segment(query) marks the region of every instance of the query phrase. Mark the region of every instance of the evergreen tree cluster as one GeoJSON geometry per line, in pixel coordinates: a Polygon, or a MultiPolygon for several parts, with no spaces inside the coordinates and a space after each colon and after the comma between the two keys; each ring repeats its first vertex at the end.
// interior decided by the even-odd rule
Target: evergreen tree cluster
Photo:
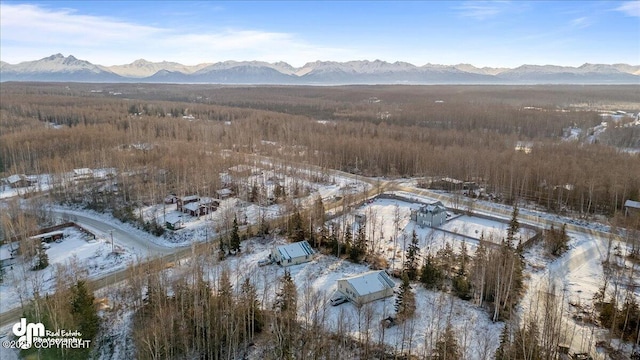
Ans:
{"type": "MultiPolygon", "coordinates": [[[[28,322],[42,322],[46,329],[55,331],[59,329],[80,331],[82,340],[94,340],[100,329],[101,321],[94,303],[95,298],[83,280],[78,280],[76,283],[65,289],[58,289],[54,294],[41,298],[35,298],[25,311],[25,316],[28,322]]],[[[22,354],[26,359],[37,352],[38,358],[49,359],[85,359],[89,357],[92,347],[85,349],[73,349],[52,347],[38,349],[34,347],[27,350],[22,350],[22,354]]]]}

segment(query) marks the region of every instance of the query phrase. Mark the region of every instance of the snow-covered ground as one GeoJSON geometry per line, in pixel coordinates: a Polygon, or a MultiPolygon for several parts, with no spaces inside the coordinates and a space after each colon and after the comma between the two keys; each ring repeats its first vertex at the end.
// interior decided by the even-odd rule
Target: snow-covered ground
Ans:
{"type": "MultiPolygon", "coordinates": [[[[441,226],[437,228],[421,227],[409,218],[411,211],[419,208],[424,204],[391,199],[378,198],[368,202],[351,214],[346,215],[334,220],[341,227],[343,223],[351,227],[354,238],[358,227],[354,213],[366,215],[366,234],[376,253],[383,255],[393,269],[400,269],[404,261],[404,257],[411,240],[412,232],[415,231],[418,238],[419,247],[423,256],[429,253],[433,255],[448,243],[456,253],[460,251],[461,246],[464,241],[470,254],[473,254],[480,238],[483,233],[487,241],[493,237],[494,242],[499,242],[506,234],[507,225],[500,222],[466,215],[460,216],[449,216],[447,221],[441,226]],[[396,229],[396,214],[398,220],[396,229]]],[[[525,240],[536,234],[533,230],[521,228],[517,236],[525,240]]]]}
{"type": "MultiPolygon", "coordinates": [[[[395,296],[373,302],[358,308],[349,302],[335,307],[330,305],[329,300],[336,290],[338,279],[363,273],[370,270],[366,265],[354,263],[328,255],[319,254],[310,262],[286,268],[296,284],[298,292],[298,316],[300,321],[311,321],[311,317],[323,318],[326,329],[336,331],[338,326],[348,335],[361,340],[368,334],[372,342],[382,341],[397,350],[410,348],[412,354],[423,355],[432,349],[441,331],[451,322],[466,359],[483,359],[483,351],[492,355],[499,342],[499,334],[504,324],[492,322],[485,310],[450,295],[427,290],[417,283],[412,285],[416,298],[416,314],[413,319],[390,328],[383,328],[380,323],[384,318],[394,315],[395,296]]],[[[256,285],[259,300],[264,308],[271,308],[277,290],[280,286],[280,280],[286,269],[275,264],[259,267],[257,261],[266,258],[273,247],[284,244],[285,240],[281,238],[270,239],[254,238],[242,243],[242,252],[237,256],[232,256],[220,262],[208,261],[208,275],[213,284],[224,268],[228,271],[234,289],[238,289],[246,277],[256,285]]],[[[176,267],[166,270],[171,276],[180,277],[188,269],[190,260],[184,260],[176,267]]],[[[120,329],[130,327],[131,314],[122,313],[113,317],[120,329]]],[[[122,339],[112,338],[111,342],[115,344],[127,343],[122,339]]],[[[127,338],[130,334],[118,331],[117,337],[127,338]]],[[[112,351],[126,353],[126,349],[117,348],[112,351]]],[[[394,279],[397,288],[400,280],[394,279]]]]}
{"type": "MultiPolygon", "coordinates": [[[[0,179],[0,199],[2,199],[45,191],[50,190],[56,183],[61,184],[68,182],[84,181],[89,178],[98,179],[106,179],[114,177],[117,173],[116,168],[98,168],[96,169],[88,169],[88,174],[79,175],[73,172],[64,173],[56,175],[50,174],[27,175],[26,178],[30,181],[31,185],[30,186],[14,188],[5,183],[5,179],[0,179]]],[[[85,169],[77,169],[81,170],[85,169]]]]}
{"type": "Polygon", "coordinates": [[[43,174],[39,175],[31,175],[26,177],[32,182],[32,186],[14,188],[5,183],[0,180],[0,199],[2,199],[34,193],[50,190],[53,182],[53,180],[51,176],[47,174],[43,174]]]}
{"type": "MultiPolygon", "coordinates": [[[[69,266],[71,273],[79,276],[84,275],[90,278],[96,278],[124,268],[134,259],[133,254],[125,251],[117,254],[111,253],[112,245],[108,239],[104,238],[94,239],[90,236],[73,227],[69,227],[62,230],[65,238],[59,243],[55,242],[50,243],[50,248],[46,251],[49,258],[49,266],[43,270],[37,271],[30,270],[28,265],[24,264],[21,258],[17,257],[15,265],[5,268],[5,278],[0,287],[0,308],[2,312],[19,307],[22,302],[27,302],[33,295],[36,289],[41,295],[55,291],[55,274],[58,269],[62,270],[63,266],[69,266]]],[[[8,248],[11,244],[6,244],[1,248],[8,248]]]]}
{"type": "MultiPolygon", "coordinates": [[[[526,291],[520,303],[519,312],[521,316],[540,306],[538,295],[546,293],[554,293],[558,300],[557,306],[561,309],[565,328],[564,338],[562,342],[569,344],[573,352],[585,352],[589,351],[593,354],[599,353],[593,346],[597,340],[607,340],[607,331],[590,324],[589,319],[597,317],[597,313],[594,309],[593,302],[594,297],[604,283],[603,263],[607,258],[607,250],[609,246],[609,238],[571,231],[567,231],[570,238],[569,249],[563,255],[555,259],[545,256],[541,245],[535,247],[524,253],[527,264],[526,274],[529,278],[526,285],[526,291]]],[[[610,261],[620,265],[626,265],[628,270],[632,265],[629,261],[624,259],[629,249],[629,245],[615,241],[611,245],[610,261]]],[[[640,302],[640,287],[636,280],[634,296],[640,302]]],[[[624,300],[624,291],[622,286],[617,299],[621,304],[624,300]]],[[[609,283],[607,299],[611,299],[613,284],[609,283]]]]}
{"type": "MultiPolygon", "coordinates": [[[[470,237],[479,239],[483,234],[486,240],[491,241],[498,242],[507,236],[508,225],[504,223],[477,217],[465,215],[449,220],[439,228],[444,229],[470,237]]],[[[535,231],[521,227],[516,237],[522,239],[523,241],[528,239],[535,235],[535,231]]]]}

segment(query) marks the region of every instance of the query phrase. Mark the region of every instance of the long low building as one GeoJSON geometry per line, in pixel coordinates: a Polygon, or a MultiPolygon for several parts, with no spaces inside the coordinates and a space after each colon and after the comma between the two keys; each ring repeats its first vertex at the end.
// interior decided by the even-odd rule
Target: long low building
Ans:
{"type": "Polygon", "coordinates": [[[279,265],[286,266],[294,265],[310,261],[314,258],[315,252],[307,241],[303,241],[275,247],[272,251],[271,256],[272,261],[279,265]]]}
{"type": "Polygon", "coordinates": [[[358,275],[341,279],[338,280],[338,291],[343,294],[353,303],[358,306],[380,299],[393,296],[394,292],[395,283],[383,269],[379,271],[372,271],[358,275]]]}

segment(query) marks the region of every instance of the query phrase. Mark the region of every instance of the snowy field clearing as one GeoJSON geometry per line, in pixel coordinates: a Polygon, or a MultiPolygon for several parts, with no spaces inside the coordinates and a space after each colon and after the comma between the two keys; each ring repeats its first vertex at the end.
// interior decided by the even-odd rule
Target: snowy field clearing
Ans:
{"type": "MultiPolygon", "coordinates": [[[[349,225],[354,236],[358,230],[355,214],[366,215],[366,235],[376,252],[384,256],[393,269],[400,269],[404,261],[405,252],[411,241],[412,231],[416,232],[422,257],[428,253],[434,254],[448,243],[457,254],[460,250],[461,245],[464,241],[470,255],[474,254],[481,234],[484,232],[487,241],[490,234],[496,235],[494,241],[499,242],[502,237],[506,236],[506,229],[507,225],[500,222],[466,215],[457,217],[449,216],[447,221],[440,228],[450,231],[448,232],[442,231],[437,228],[421,227],[409,218],[411,211],[420,208],[423,204],[383,198],[377,198],[358,208],[355,212],[334,220],[340,226],[349,225]],[[396,218],[398,219],[397,226],[396,232],[396,218]],[[459,235],[449,233],[453,232],[459,235]]],[[[525,239],[534,235],[534,231],[527,229],[520,229],[518,235],[525,239]]]]}
{"type": "MultiPolygon", "coordinates": [[[[448,230],[459,234],[478,239],[484,234],[484,238],[489,241],[499,243],[501,239],[506,238],[507,234],[508,225],[504,223],[496,221],[472,216],[463,215],[448,221],[439,228],[448,230]]],[[[520,238],[524,241],[535,235],[535,230],[520,228],[516,238],[520,238]]]]}
{"type": "MultiPolygon", "coordinates": [[[[5,278],[0,287],[0,307],[3,312],[20,306],[21,302],[25,302],[31,299],[36,288],[41,295],[53,292],[55,288],[55,272],[66,264],[72,268],[71,273],[79,276],[83,275],[89,278],[98,277],[126,267],[133,259],[133,255],[128,252],[117,254],[111,254],[112,244],[106,239],[94,239],[73,227],[63,229],[64,239],[59,243],[53,242],[49,244],[50,248],[46,251],[49,258],[49,267],[39,271],[32,271],[18,257],[15,264],[5,269],[5,278]]],[[[2,245],[2,251],[7,251],[9,245],[2,245]]]]}

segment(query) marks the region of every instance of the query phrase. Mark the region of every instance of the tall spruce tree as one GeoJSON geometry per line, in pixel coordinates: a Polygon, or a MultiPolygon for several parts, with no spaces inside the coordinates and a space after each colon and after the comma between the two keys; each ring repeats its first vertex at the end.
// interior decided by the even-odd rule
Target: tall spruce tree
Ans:
{"type": "Polygon", "coordinates": [[[234,252],[235,253],[240,252],[240,244],[241,242],[239,233],[239,229],[237,220],[237,216],[234,216],[234,217],[230,238],[229,244],[230,248],[229,250],[234,252]]]}
{"type": "Polygon", "coordinates": [[[432,358],[434,360],[457,360],[462,358],[461,352],[452,327],[451,328],[451,324],[448,324],[444,332],[440,336],[436,344],[432,358]]]}
{"type": "Polygon", "coordinates": [[[281,280],[281,286],[279,290],[276,294],[276,298],[273,306],[275,313],[273,325],[273,329],[276,340],[276,356],[281,359],[291,359],[293,355],[292,351],[296,329],[297,303],[297,290],[289,272],[285,270],[285,272],[281,280]]]}
{"type": "Polygon", "coordinates": [[[402,283],[398,291],[396,300],[395,304],[395,308],[398,321],[403,321],[413,316],[415,312],[416,307],[415,300],[415,296],[412,291],[409,279],[406,271],[402,276],[402,283]]]}
{"type": "Polygon", "coordinates": [[[422,267],[420,276],[420,280],[427,289],[439,289],[442,285],[444,275],[441,269],[434,263],[433,258],[429,253],[425,258],[424,263],[422,267]]]}
{"type": "Polygon", "coordinates": [[[510,248],[515,248],[515,244],[516,236],[520,228],[520,225],[518,221],[518,217],[519,211],[518,206],[516,201],[513,208],[512,216],[510,220],[507,232],[507,243],[510,248]]]}
{"type": "Polygon", "coordinates": [[[415,280],[418,274],[418,259],[419,253],[418,238],[417,234],[414,229],[412,232],[411,242],[408,247],[406,251],[406,258],[404,266],[404,271],[408,276],[410,280],[415,280]]]}
{"type": "Polygon", "coordinates": [[[78,326],[83,339],[93,339],[97,333],[100,327],[100,318],[97,313],[94,303],[95,298],[91,292],[89,292],[84,281],[80,280],[71,288],[72,296],[71,303],[72,307],[71,312],[75,322],[78,326]]]}

